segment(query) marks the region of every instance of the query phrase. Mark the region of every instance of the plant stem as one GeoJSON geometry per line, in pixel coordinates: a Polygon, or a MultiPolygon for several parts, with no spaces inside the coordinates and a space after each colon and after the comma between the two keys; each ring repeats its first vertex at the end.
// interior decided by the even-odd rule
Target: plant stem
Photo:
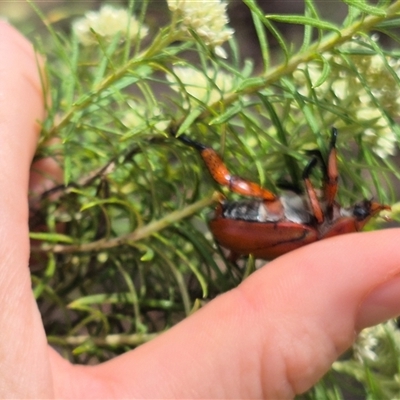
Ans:
{"type": "Polygon", "coordinates": [[[213,196],[202,199],[188,206],[181,210],[174,211],[159,220],[151,222],[143,227],[138,228],[132,232],[115,238],[109,239],[105,238],[87,244],[69,245],[53,244],[44,243],[38,246],[32,246],[31,251],[36,252],[70,253],[77,252],[84,252],[99,251],[139,241],[171,225],[176,222],[188,217],[200,210],[216,201],[216,196],[213,196]]]}

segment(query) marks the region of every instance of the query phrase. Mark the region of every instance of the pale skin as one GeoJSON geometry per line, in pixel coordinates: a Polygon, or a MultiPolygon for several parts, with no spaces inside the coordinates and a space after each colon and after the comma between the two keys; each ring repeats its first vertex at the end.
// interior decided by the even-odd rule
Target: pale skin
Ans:
{"type": "MultiPolygon", "coordinates": [[[[240,398],[289,398],[310,388],[329,368],[339,355],[352,344],[359,330],[400,314],[400,231],[396,229],[369,233],[351,234],[318,242],[281,257],[255,273],[237,288],[211,301],[208,305],[153,341],[99,366],[76,366],[62,359],[47,343],[40,314],[32,294],[29,269],[28,210],[28,192],[31,162],[40,132],[36,121],[44,118],[43,101],[37,66],[31,44],[5,22],[0,22],[0,306],[0,398],[138,398],[142,399],[201,398],[235,399],[240,398]]],[[[31,177],[30,187],[36,189],[45,184],[37,174],[31,177]]],[[[52,164],[42,163],[41,168],[51,170],[52,164]]]]}

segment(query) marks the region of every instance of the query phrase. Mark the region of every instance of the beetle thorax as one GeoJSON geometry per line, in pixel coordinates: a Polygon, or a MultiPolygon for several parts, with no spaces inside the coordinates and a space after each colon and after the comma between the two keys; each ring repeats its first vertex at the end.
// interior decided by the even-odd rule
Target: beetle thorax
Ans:
{"type": "Polygon", "coordinates": [[[271,222],[288,221],[300,224],[308,224],[312,220],[308,205],[303,197],[291,192],[282,196],[277,201],[268,202],[261,200],[247,200],[232,202],[226,202],[222,204],[222,214],[224,218],[264,223],[267,222],[271,222]]]}

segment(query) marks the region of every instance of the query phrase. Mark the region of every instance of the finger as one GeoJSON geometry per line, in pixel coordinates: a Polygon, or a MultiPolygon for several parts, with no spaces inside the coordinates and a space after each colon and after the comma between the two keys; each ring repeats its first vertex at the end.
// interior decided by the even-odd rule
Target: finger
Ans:
{"type": "Polygon", "coordinates": [[[49,385],[51,377],[49,364],[43,356],[47,354],[46,340],[38,310],[32,294],[28,264],[29,256],[28,217],[28,207],[27,196],[30,166],[37,142],[39,127],[37,121],[43,119],[43,100],[36,58],[31,45],[9,25],[0,20],[0,57],[1,61],[0,76],[0,295],[0,336],[0,373],[1,379],[0,398],[19,397],[37,397],[46,398],[50,395],[44,388],[49,385]]]}
{"type": "Polygon", "coordinates": [[[67,387],[58,379],[56,385],[60,395],[73,391],[79,396],[88,396],[87,386],[93,398],[102,393],[111,397],[154,398],[289,398],[308,389],[327,371],[332,363],[354,341],[356,330],[366,324],[374,324],[400,313],[400,250],[398,244],[399,229],[377,232],[347,235],[322,241],[295,251],[274,261],[259,270],[237,288],[219,297],[198,312],[148,344],[109,362],[89,370],[79,367],[70,375],[69,382],[73,381],[77,385],[67,387]],[[381,315],[376,312],[374,300],[382,310],[388,305],[389,311],[381,315]]]}

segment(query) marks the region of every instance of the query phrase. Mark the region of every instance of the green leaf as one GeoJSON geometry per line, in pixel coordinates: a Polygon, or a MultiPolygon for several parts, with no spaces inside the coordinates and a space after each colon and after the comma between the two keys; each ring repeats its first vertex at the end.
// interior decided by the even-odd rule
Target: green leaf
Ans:
{"type": "MultiPolygon", "coordinates": [[[[82,309],[82,307],[93,305],[116,304],[132,304],[135,300],[130,292],[122,292],[115,294],[99,294],[84,296],[70,302],[67,306],[70,309],[82,309]]],[[[140,300],[141,304],[148,307],[167,309],[177,308],[174,302],[170,300],[156,299],[140,300]]]]}
{"type": "MultiPolygon", "coordinates": [[[[309,25],[305,25],[304,28],[304,36],[302,45],[299,51],[299,52],[306,51],[309,47],[312,41],[313,35],[313,27],[309,25]]],[[[314,5],[312,0],[305,0],[305,16],[309,17],[313,17],[315,19],[319,19],[319,16],[317,11],[314,5]]],[[[320,30],[319,35],[321,38],[321,32],[320,30]]]]}
{"type": "Polygon", "coordinates": [[[336,32],[341,35],[340,29],[335,25],[331,23],[324,21],[305,16],[297,15],[283,15],[269,14],[264,17],[279,22],[291,24],[306,25],[312,26],[321,29],[328,30],[336,32]]]}
{"type": "Polygon", "coordinates": [[[196,108],[188,114],[182,123],[177,132],[177,135],[184,133],[185,133],[198,117],[201,115],[202,111],[201,109],[197,108],[196,108]]]}
{"type": "Polygon", "coordinates": [[[364,12],[372,15],[384,17],[386,16],[386,11],[380,8],[367,4],[365,1],[361,0],[343,0],[343,2],[364,12]]]}
{"type": "Polygon", "coordinates": [[[393,18],[395,19],[385,20],[378,24],[376,26],[377,29],[398,29],[400,25],[400,18],[393,18]]]}
{"type": "Polygon", "coordinates": [[[325,82],[331,72],[331,67],[329,62],[326,58],[321,55],[320,58],[323,64],[321,74],[317,80],[313,85],[314,88],[318,87],[325,82]]]}
{"type": "MultiPolygon", "coordinates": [[[[259,96],[264,105],[268,111],[271,119],[277,131],[277,135],[281,144],[283,144],[287,149],[288,143],[287,135],[280,119],[275,110],[273,105],[268,99],[268,97],[260,94],[259,96]]],[[[300,181],[300,177],[299,170],[298,166],[293,158],[287,154],[284,154],[284,159],[291,178],[293,184],[297,185],[300,181]]]]}
{"type": "Polygon", "coordinates": [[[122,205],[123,207],[130,208],[130,204],[128,202],[114,198],[107,198],[105,199],[101,199],[89,202],[83,205],[80,209],[81,212],[91,208],[106,204],[113,204],[122,205]]]}
{"type": "Polygon", "coordinates": [[[268,45],[268,40],[266,34],[265,28],[257,14],[253,11],[251,11],[254,26],[258,37],[262,59],[264,63],[264,69],[266,72],[270,65],[270,57],[268,45]]]}
{"type": "Polygon", "coordinates": [[[319,131],[320,124],[310,103],[303,96],[299,94],[297,89],[293,82],[286,78],[282,78],[282,82],[288,91],[298,103],[299,107],[302,111],[305,118],[313,133],[315,133],[319,131]]]}
{"type": "Polygon", "coordinates": [[[33,293],[36,300],[37,299],[41,296],[44,291],[51,291],[50,287],[47,285],[49,280],[53,277],[55,272],[56,268],[55,254],[50,253],[49,255],[48,253],[48,261],[44,276],[38,283],[35,287],[34,285],[33,293]]]}
{"type": "Polygon", "coordinates": [[[146,262],[150,261],[154,259],[154,251],[151,247],[147,246],[143,246],[143,249],[146,250],[142,257],[141,256],[140,260],[146,262]]]}
{"type": "Polygon", "coordinates": [[[242,110],[242,106],[240,103],[236,103],[226,111],[222,114],[212,119],[209,123],[210,127],[212,125],[218,125],[224,123],[228,121],[242,110]]]}
{"type": "Polygon", "coordinates": [[[64,169],[63,173],[64,183],[66,186],[70,183],[70,181],[72,174],[72,162],[71,157],[67,149],[69,147],[66,143],[65,147],[65,151],[64,164],[64,169]]]}
{"type": "Polygon", "coordinates": [[[252,77],[242,81],[236,89],[239,92],[245,91],[254,87],[260,87],[264,86],[265,82],[265,79],[262,77],[252,77]]]}
{"type": "Polygon", "coordinates": [[[289,50],[285,42],[284,37],[280,33],[271,23],[266,17],[263,12],[258,6],[254,0],[242,0],[249,8],[252,12],[253,18],[257,17],[271,33],[275,38],[282,49],[284,53],[286,61],[289,59],[289,50]]]}
{"type": "Polygon", "coordinates": [[[43,241],[48,242],[59,242],[71,244],[75,242],[74,241],[71,237],[61,234],[57,233],[39,232],[30,232],[29,235],[30,239],[43,241]]]}

